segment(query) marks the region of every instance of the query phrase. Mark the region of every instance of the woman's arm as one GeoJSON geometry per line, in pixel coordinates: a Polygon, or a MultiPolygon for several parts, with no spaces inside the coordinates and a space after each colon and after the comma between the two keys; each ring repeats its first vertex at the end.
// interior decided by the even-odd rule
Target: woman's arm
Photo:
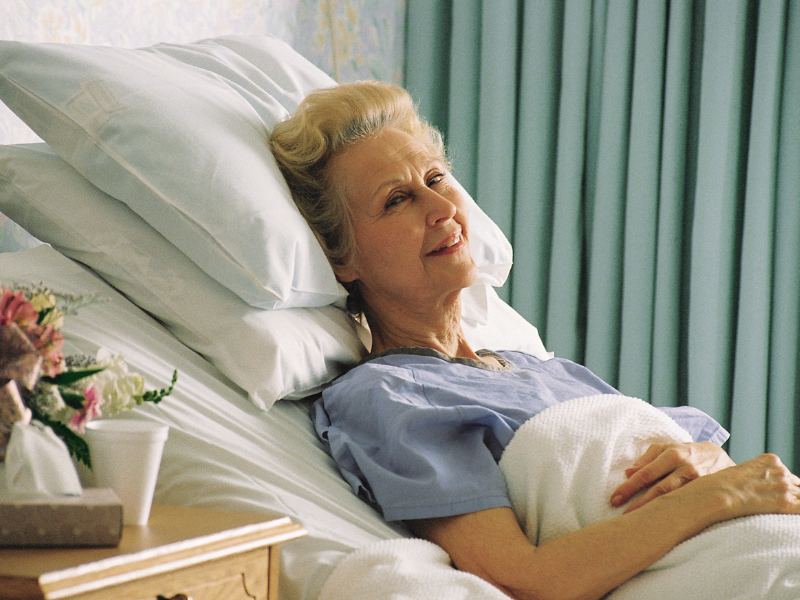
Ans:
{"type": "Polygon", "coordinates": [[[608,521],[570,533],[537,547],[528,541],[510,509],[500,508],[456,516],[412,522],[411,526],[417,534],[438,544],[448,552],[456,567],[482,577],[514,598],[525,599],[563,598],[598,599],[660,558],[676,545],[714,523],[736,517],[762,513],[800,513],[800,480],[789,472],[775,455],[764,456],[695,480],[672,492],[657,497],[637,510],[608,521]]]}

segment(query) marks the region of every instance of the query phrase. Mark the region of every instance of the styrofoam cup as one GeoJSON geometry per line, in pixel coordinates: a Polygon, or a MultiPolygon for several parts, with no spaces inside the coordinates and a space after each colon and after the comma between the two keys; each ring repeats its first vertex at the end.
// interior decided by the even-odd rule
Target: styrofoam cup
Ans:
{"type": "Polygon", "coordinates": [[[128,525],[145,525],[148,521],[163,450],[168,434],[168,426],[150,421],[127,419],[101,419],[89,422],[86,426],[86,440],[89,447],[95,486],[112,488],[121,499],[123,506],[123,524],[128,525]]]}

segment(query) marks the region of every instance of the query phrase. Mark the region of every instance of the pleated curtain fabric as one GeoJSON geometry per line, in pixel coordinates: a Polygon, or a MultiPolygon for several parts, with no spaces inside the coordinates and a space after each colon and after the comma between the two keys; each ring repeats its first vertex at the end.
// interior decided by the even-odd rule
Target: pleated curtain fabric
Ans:
{"type": "Polygon", "coordinates": [[[444,132],[456,176],[507,234],[515,249],[515,267],[501,294],[539,329],[549,350],[584,364],[625,393],[661,406],[692,405],[707,411],[733,433],[728,451],[737,462],[766,451],[775,452],[798,471],[800,462],[800,276],[800,2],[788,0],[640,0],[408,0],[405,82],[424,115],[444,132]]]}

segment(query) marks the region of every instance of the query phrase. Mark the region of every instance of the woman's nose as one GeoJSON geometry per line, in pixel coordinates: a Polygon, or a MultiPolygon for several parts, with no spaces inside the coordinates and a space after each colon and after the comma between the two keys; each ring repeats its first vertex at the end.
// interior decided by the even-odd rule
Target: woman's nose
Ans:
{"type": "Polygon", "coordinates": [[[427,187],[426,196],[427,221],[429,226],[434,226],[452,219],[457,214],[457,208],[454,202],[446,197],[427,187]]]}

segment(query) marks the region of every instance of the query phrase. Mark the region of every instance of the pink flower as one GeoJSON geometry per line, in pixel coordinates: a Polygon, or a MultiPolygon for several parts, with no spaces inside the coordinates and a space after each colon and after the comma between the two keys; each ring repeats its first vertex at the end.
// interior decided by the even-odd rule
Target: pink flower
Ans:
{"type": "Polygon", "coordinates": [[[24,293],[21,291],[14,291],[8,288],[2,288],[2,295],[0,295],[0,327],[14,322],[24,331],[36,326],[38,318],[38,313],[30,302],[26,300],[24,293]]]}
{"type": "Polygon", "coordinates": [[[42,371],[48,376],[53,377],[61,373],[64,367],[64,357],[62,351],[64,343],[64,335],[54,329],[52,325],[48,325],[43,327],[36,327],[34,331],[28,333],[31,340],[38,353],[43,358],[42,371]]]}
{"type": "Polygon", "coordinates": [[[84,393],[85,401],[82,409],[75,414],[69,421],[69,426],[72,430],[81,434],[85,434],[85,425],[90,421],[102,415],[102,407],[104,400],[102,393],[96,386],[92,385],[84,388],[84,393]]]}
{"type": "Polygon", "coordinates": [[[64,358],[62,352],[65,337],[51,325],[38,325],[39,313],[30,301],[26,300],[24,291],[14,291],[8,288],[3,288],[0,297],[0,327],[15,323],[25,334],[31,342],[39,355],[43,358],[42,371],[45,375],[52,377],[62,372],[64,358]]]}

